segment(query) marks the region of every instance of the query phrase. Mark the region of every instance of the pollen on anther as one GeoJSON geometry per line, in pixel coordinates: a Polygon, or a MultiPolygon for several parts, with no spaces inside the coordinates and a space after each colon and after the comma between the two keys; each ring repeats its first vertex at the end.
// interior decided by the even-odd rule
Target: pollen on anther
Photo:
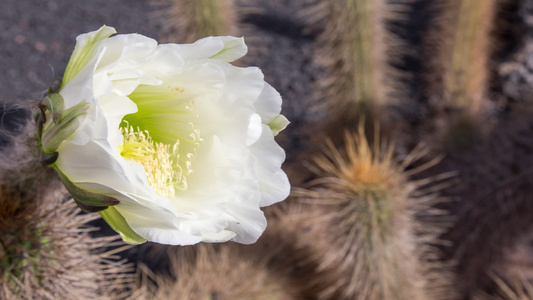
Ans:
{"type": "Polygon", "coordinates": [[[134,129],[132,126],[127,126],[120,129],[123,136],[123,141],[118,148],[120,155],[126,160],[132,160],[137,162],[143,166],[147,177],[148,182],[156,194],[161,196],[170,198],[175,196],[176,190],[185,190],[187,186],[185,175],[182,168],[179,164],[180,160],[179,147],[179,139],[174,145],[169,145],[153,141],[148,131],[144,131],[139,128],[134,129]]]}

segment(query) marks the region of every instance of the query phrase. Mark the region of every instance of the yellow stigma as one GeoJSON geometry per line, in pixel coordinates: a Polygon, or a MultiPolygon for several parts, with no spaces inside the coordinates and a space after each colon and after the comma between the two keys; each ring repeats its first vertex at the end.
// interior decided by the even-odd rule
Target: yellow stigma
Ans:
{"type": "Polygon", "coordinates": [[[179,164],[180,159],[179,148],[179,140],[173,145],[169,145],[162,143],[154,142],[150,136],[148,131],[143,131],[138,128],[136,129],[129,125],[120,129],[123,136],[123,142],[118,147],[119,152],[122,157],[127,160],[132,160],[141,164],[144,168],[150,185],[158,195],[169,198],[174,197],[176,190],[187,190],[187,185],[185,176],[191,171],[186,169],[186,175],[179,164]]]}

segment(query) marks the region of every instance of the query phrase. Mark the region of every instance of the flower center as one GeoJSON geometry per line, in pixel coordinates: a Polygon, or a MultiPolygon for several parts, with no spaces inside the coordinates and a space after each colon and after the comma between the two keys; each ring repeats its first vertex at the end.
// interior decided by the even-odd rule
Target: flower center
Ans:
{"type": "Polygon", "coordinates": [[[186,177],[190,172],[189,164],[186,164],[187,170],[184,171],[180,165],[179,140],[177,140],[175,144],[171,145],[153,141],[147,130],[142,130],[129,125],[120,128],[123,138],[123,142],[119,146],[119,152],[122,157],[127,160],[132,160],[139,163],[143,166],[146,173],[149,184],[154,190],[156,194],[164,197],[171,198],[175,196],[176,190],[186,190],[187,186],[186,177]]]}
{"type": "Polygon", "coordinates": [[[183,89],[169,84],[163,84],[158,86],[140,85],[128,96],[137,106],[138,112],[124,116],[121,126],[123,141],[119,149],[123,158],[136,161],[144,166],[150,185],[157,194],[169,198],[173,198],[176,192],[186,190],[188,186],[186,178],[192,171],[192,162],[202,141],[197,125],[199,115],[195,113],[194,94],[183,89]]]}

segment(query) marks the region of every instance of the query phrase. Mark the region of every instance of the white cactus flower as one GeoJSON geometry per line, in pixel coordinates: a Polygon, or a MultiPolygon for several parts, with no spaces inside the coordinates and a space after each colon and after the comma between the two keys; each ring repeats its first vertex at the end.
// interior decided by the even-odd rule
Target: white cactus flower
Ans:
{"type": "Polygon", "coordinates": [[[278,92],[264,81],[262,72],[256,67],[242,68],[229,64],[247,53],[243,38],[227,37],[208,37],[191,44],[161,44],[140,34],[122,34],[113,36],[114,28],[104,26],[97,31],[78,36],[76,46],[69,62],[59,91],[47,99],[40,141],[43,152],[54,157],[50,162],[82,208],[97,211],[129,243],[151,241],[164,244],[187,245],[203,242],[224,242],[230,240],[245,244],[255,242],[265,229],[267,223],[260,208],[284,200],[289,194],[290,186],[286,174],[280,169],[286,153],[274,140],[274,135],[286,127],[289,121],[280,114],[282,100],[278,92]]]}

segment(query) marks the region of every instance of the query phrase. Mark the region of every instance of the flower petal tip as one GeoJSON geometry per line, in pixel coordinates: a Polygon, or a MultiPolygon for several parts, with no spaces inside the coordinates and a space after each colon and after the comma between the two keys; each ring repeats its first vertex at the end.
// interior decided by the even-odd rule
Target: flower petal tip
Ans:
{"type": "Polygon", "coordinates": [[[268,125],[272,131],[273,135],[275,136],[277,135],[287,127],[290,123],[290,121],[284,116],[280,114],[274,118],[268,125]]]}

